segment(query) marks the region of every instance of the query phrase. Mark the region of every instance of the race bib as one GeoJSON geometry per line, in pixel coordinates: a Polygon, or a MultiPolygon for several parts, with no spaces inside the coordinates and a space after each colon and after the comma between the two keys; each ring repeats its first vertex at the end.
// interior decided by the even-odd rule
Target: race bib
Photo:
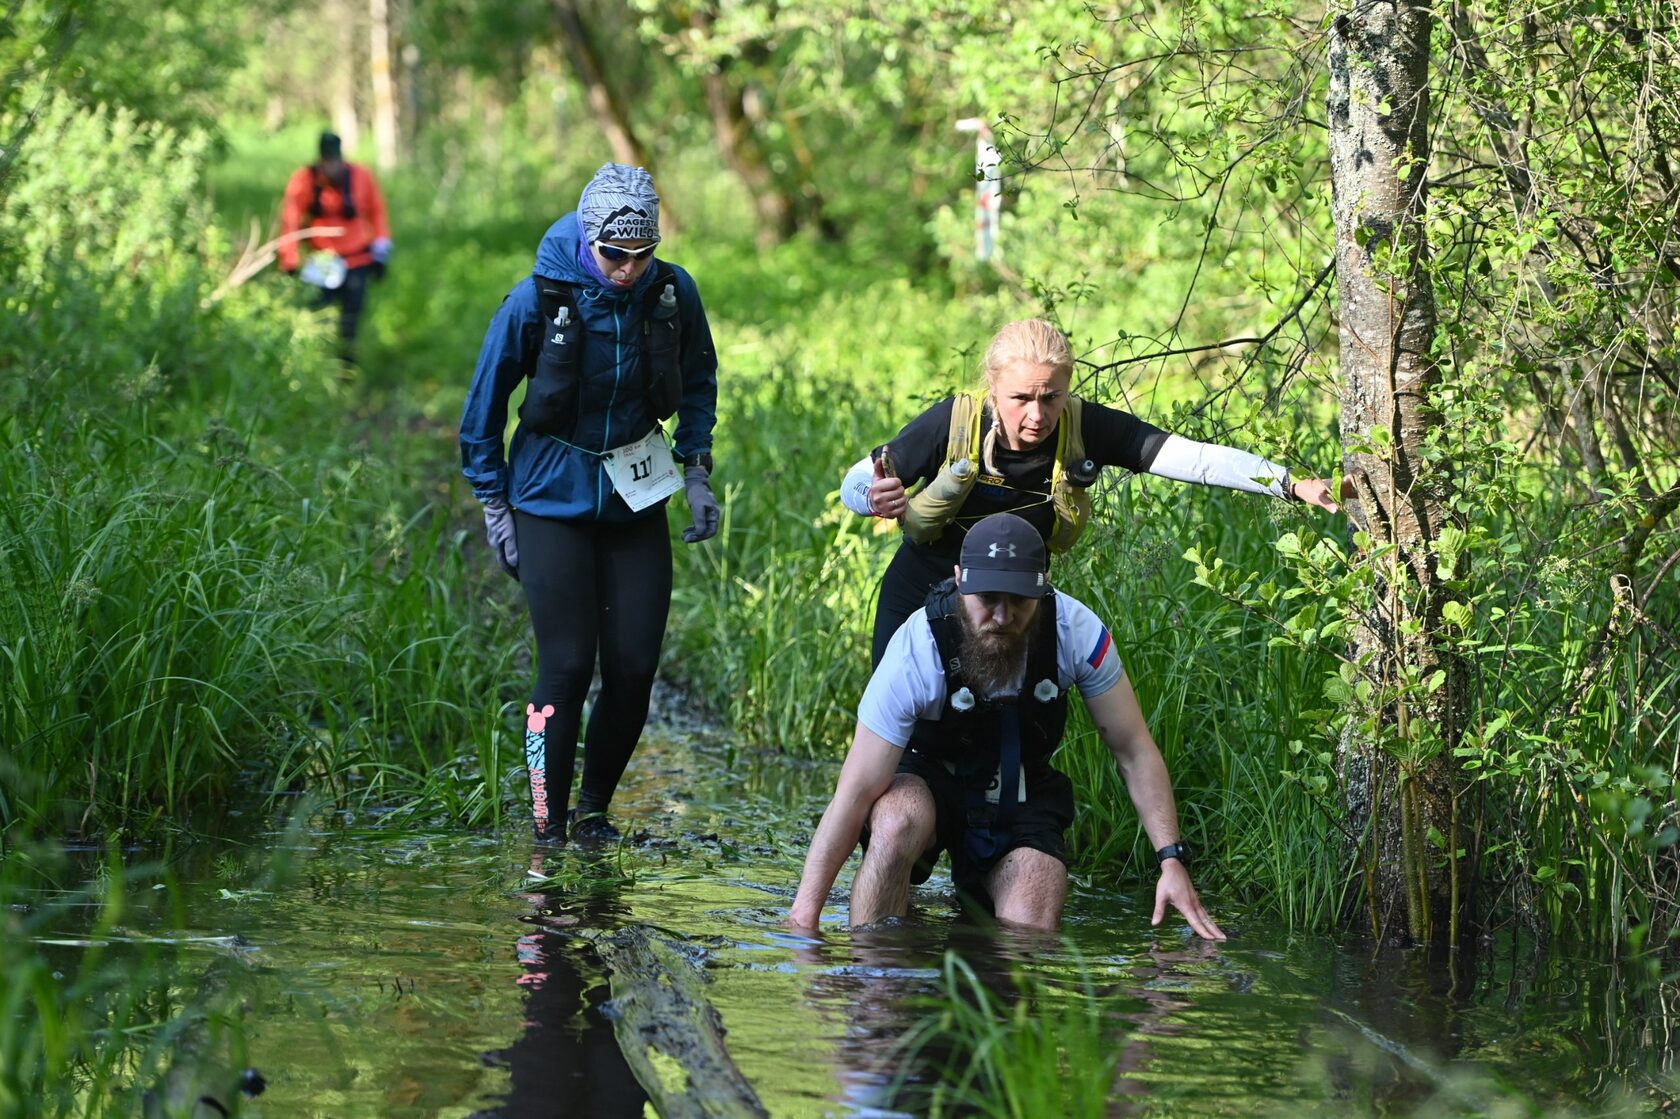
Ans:
{"type": "Polygon", "coordinates": [[[636,442],[606,452],[603,456],[603,463],[616,492],[633,511],[640,511],[676,493],[683,485],[683,480],[664,438],[663,431],[657,426],[636,442]]]}

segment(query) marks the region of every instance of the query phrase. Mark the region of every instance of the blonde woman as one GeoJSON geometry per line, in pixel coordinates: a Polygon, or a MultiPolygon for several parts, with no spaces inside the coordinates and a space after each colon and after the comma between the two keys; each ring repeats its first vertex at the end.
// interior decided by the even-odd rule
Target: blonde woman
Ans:
{"type": "Polygon", "coordinates": [[[1066,551],[1076,544],[1090,509],[1085,489],[1105,466],[1313,504],[1335,513],[1339,508],[1325,479],[1293,480],[1286,468],[1244,451],[1177,437],[1124,411],[1078,399],[1071,394],[1073,356],[1067,337],[1048,321],[1033,319],[1006,324],[991,341],[984,358],[985,385],[981,393],[961,394],[935,404],[849,469],[841,488],[842,503],[857,514],[900,520],[905,534],[880,587],[872,644],[872,664],[878,664],[890,638],[937,584],[951,576],[969,527],[1000,511],[1018,514],[1037,529],[1053,551],[1066,551]]]}

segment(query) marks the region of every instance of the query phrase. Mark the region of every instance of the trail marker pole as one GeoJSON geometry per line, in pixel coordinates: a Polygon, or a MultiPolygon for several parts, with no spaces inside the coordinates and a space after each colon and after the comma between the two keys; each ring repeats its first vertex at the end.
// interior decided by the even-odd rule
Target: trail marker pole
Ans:
{"type": "Polygon", "coordinates": [[[976,134],[975,206],[976,258],[981,261],[990,261],[995,257],[1001,203],[1000,156],[993,143],[992,132],[984,120],[977,117],[959,119],[955,124],[957,131],[976,134]]]}

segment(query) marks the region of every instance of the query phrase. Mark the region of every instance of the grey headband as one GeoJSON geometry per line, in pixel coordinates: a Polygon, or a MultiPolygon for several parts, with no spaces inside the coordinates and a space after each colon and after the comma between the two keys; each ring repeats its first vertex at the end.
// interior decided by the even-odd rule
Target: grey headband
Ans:
{"type": "Polygon", "coordinates": [[[582,191],[578,209],[584,237],[591,243],[598,241],[659,241],[659,201],[650,174],[643,169],[616,163],[604,164],[582,191]]]}

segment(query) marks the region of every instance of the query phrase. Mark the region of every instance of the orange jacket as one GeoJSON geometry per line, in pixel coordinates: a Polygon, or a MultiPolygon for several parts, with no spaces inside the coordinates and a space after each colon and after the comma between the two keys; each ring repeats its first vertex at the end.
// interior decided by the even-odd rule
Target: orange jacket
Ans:
{"type": "MultiPolygon", "coordinates": [[[[282,205],[281,236],[312,226],[343,227],[342,234],[327,236],[318,235],[307,239],[313,250],[330,250],[343,257],[348,267],[358,267],[372,263],[370,248],[376,238],[390,238],[384,201],[372,172],[363,166],[347,163],[351,195],[356,212],[353,218],[344,218],[342,193],[312,165],[299,168],[288,181],[282,205]],[[310,213],[317,191],[317,179],[319,183],[320,215],[310,213]]],[[[299,266],[301,241],[291,241],[278,248],[280,267],[290,272],[299,266]]]]}

